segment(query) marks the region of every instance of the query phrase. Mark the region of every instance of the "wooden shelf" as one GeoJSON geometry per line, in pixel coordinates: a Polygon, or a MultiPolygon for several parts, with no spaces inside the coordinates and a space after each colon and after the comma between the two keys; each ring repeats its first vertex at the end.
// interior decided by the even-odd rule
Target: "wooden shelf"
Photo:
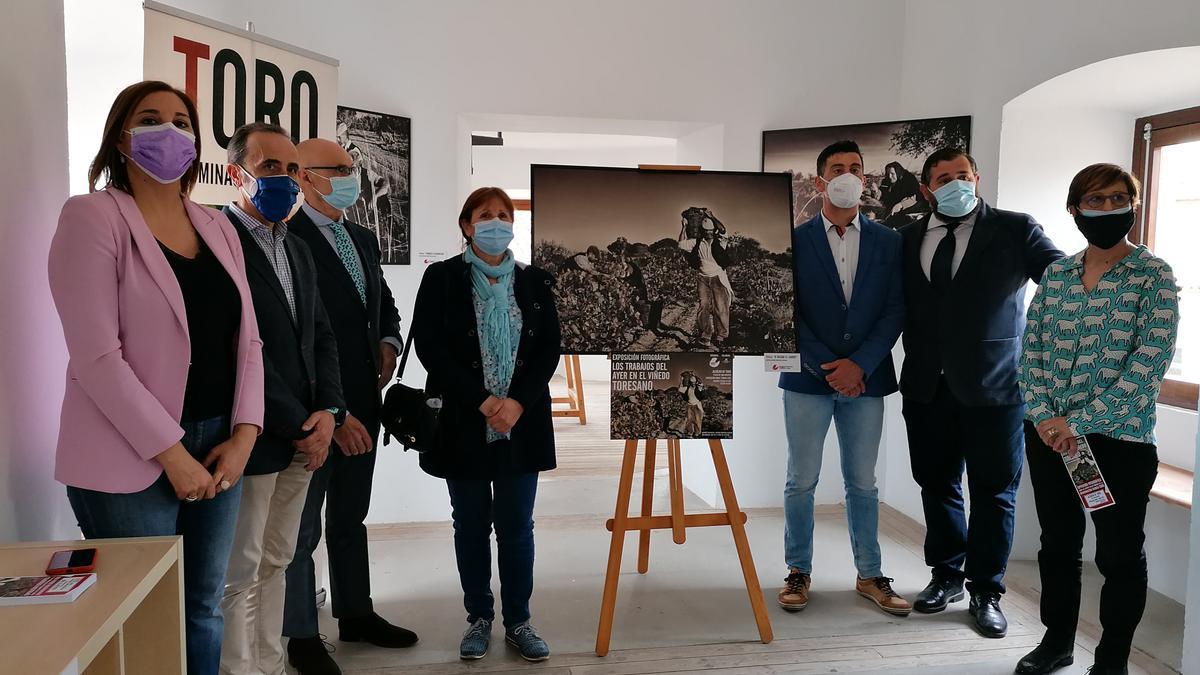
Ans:
{"type": "Polygon", "coordinates": [[[17,544],[0,546],[0,576],[41,576],[54,551],[97,547],[97,582],[73,603],[0,608],[0,633],[5,639],[3,672],[102,675],[153,673],[166,675],[185,672],[183,611],[182,542],[180,536],[17,544]]]}
{"type": "Polygon", "coordinates": [[[1191,509],[1192,503],[1194,472],[1160,462],[1156,481],[1151,491],[1151,496],[1171,504],[1185,508],[1191,509]]]}

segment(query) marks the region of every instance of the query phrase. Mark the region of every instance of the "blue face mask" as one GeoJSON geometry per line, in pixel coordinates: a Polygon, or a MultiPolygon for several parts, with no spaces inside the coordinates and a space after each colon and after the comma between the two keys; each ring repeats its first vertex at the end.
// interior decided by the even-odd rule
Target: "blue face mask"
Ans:
{"type": "Polygon", "coordinates": [[[975,191],[975,183],[963,180],[954,180],[933,192],[938,213],[951,218],[959,218],[967,215],[975,208],[978,202],[975,191]]]}
{"type": "Polygon", "coordinates": [[[471,240],[483,253],[493,256],[500,255],[506,251],[514,236],[512,223],[497,219],[476,223],[474,234],[471,240]]]}
{"type": "Polygon", "coordinates": [[[313,172],[309,172],[310,177],[316,176],[329,182],[332,189],[331,193],[327,195],[321,195],[324,201],[336,210],[343,211],[353,205],[358,199],[360,192],[360,179],[356,176],[343,176],[327,177],[313,172]]]}
{"type": "Polygon", "coordinates": [[[265,219],[272,223],[284,221],[291,215],[300,191],[299,185],[289,175],[279,175],[254,178],[243,168],[243,183],[241,190],[265,219]]]}

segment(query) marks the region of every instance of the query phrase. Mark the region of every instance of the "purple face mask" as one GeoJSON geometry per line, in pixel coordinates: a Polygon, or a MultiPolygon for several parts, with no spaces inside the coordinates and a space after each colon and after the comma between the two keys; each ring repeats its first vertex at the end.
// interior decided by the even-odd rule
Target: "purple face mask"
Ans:
{"type": "Polygon", "coordinates": [[[169,123],[159,125],[135,127],[126,131],[131,135],[131,153],[128,157],[132,161],[153,179],[162,184],[168,184],[179,180],[196,159],[195,138],[192,134],[169,123]]]}

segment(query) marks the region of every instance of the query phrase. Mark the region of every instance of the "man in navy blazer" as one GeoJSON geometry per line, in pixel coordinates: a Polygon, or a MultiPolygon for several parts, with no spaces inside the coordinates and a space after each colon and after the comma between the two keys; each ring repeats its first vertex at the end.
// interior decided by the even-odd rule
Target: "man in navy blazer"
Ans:
{"type": "Polygon", "coordinates": [[[821,213],[793,230],[792,248],[796,273],[796,336],[803,372],[781,374],[789,452],[785,497],[785,557],[790,570],[777,600],[782,608],[796,612],[807,605],[812,568],[814,492],[820,475],[824,441],[832,420],[836,424],[842,460],[850,536],[857,572],[856,591],[886,612],[905,617],[912,606],[890,588],[892,580],[882,574],[878,536],[878,493],[875,473],[884,415],[884,397],[898,390],[891,351],[900,334],[904,319],[900,234],[858,213],[863,187],[863,157],[856,143],[843,140],[824,149],[818,156],[816,186],[824,201],[821,213]]]}
{"type": "Polygon", "coordinates": [[[922,192],[937,211],[901,230],[904,241],[904,284],[908,311],[904,331],[905,357],[900,381],[913,475],[921,490],[927,532],[924,551],[933,579],[915,602],[917,612],[937,612],[963,597],[964,578],[971,597],[969,610],[980,633],[989,637],[1004,637],[1008,626],[999,605],[1015,522],[1015,499],[1023,463],[1023,406],[1017,383],[1017,367],[1025,321],[1024,291],[1029,281],[1039,281],[1047,265],[1063,256],[1030,215],[993,209],[976,196],[978,177],[975,161],[960,149],[946,148],[929,155],[921,172],[922,192]],[[964,465],[969,479],[971,510],[969,525],[965,514],[961,483],[964,465]]]}

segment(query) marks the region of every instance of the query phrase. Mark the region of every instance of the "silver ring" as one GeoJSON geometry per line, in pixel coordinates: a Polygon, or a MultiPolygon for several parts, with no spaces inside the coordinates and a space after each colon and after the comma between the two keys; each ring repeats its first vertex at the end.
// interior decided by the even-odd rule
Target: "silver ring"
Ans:
{"type": "Polygon", "coordinates": [[[186,497],[185,496],[185,501],[191,503],[189,502],[194,502],[198,500],[198,497],[194,495],[190,495],[186,497]]]}
{"type": "Polygon", "coordinates": [[[227,491],[231,486],[230,482],[227,480],[222,480],[220,484],[220,487],[222,491],[227,491]]]}

